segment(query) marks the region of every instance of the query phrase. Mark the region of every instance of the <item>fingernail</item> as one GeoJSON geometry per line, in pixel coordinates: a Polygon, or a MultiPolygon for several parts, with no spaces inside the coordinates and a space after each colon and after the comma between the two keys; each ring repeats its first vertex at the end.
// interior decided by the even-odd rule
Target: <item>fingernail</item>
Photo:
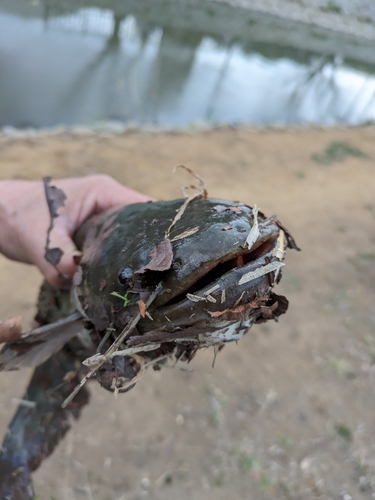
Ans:
{"type": "Polygon", "coordinates": [[[79,265],[81,263],[82,257],[82,252],[78,251],[74,251],[72,255],[74,263],[77,265],[79,265]]]}

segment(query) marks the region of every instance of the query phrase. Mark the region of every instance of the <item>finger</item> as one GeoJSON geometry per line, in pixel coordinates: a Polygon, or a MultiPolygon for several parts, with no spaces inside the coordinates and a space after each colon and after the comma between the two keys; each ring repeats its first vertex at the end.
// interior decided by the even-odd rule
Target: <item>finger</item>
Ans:
{"type": "Polygon", "coordinates": [[[120,184],[112,178],[105,175],[93,177],[96,188],[96,208],[95,210],[97,213],[115,206],[122,206],[135,203],[154,201],[154,199],[150,197],[120,184]]]}

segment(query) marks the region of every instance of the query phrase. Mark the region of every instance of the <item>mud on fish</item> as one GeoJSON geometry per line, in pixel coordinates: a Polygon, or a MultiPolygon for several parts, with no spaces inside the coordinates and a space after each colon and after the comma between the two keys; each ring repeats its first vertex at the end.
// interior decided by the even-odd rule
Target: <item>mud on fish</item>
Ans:
{"type": "Polygon", "coordinates": [[[5,345],[0,354],[1,370],[35,367],[33,376],[4,440],[0,457],[0,498],[23,500],[33,499],[31,474],[54,449],[70,427],[70,416],[78,418],[84,405],[90,400],[85,384],[88,379],[96,379],[102,387],[116,393],[131,390],[149,367],[159,369],[171,359],[189,362],[200,348],[214,346],[215,352],[228,342],[240,339],[253,324],[278,319],[288,308],[288,299],[273,292],[273,288],[281,280],[286,248],[299,249],[290,234],[275,216],[267,218],[256,206],[252,208],[242,203],[208,198],[203,194],[187,199],[135,204],[92,217],[76,232],[75,241],[84,254],[71,292],[55,290],[45,282],[40,291],[36,319],[38,327],[5,345]]]}

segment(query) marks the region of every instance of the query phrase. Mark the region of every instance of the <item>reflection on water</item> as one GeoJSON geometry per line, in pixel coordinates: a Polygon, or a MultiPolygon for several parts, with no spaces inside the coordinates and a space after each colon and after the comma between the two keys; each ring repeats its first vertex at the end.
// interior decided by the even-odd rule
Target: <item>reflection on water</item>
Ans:
{"type": "Polygon", "coordinates": [[[325,124],[347,123],[354,124],[375,120],[375,72],[369,51],[367,46],[359,47],[353,54],[352,45],[304,27],[292,30],[285,22],[264,16],[249,14],[223,6],[209,12],[204,3],[196,4],[187,1],[179,12],[173,3],[164,3],[154,10],[155,2],[143,2],[142,8],[129,0],[114,4],[111,11],[98,3],[77,8],[78,2],[32,4],[24,0],[0,1],[0,125],[45,127],[61,123],[67,124],[86,123],[105,119],[159,124],[180,125],[201,120],[216,123],[275,124],[299,124],[310,122],[325,124]],[[346,63],[344,57],[350,58],[351,64],[346,63]]]}

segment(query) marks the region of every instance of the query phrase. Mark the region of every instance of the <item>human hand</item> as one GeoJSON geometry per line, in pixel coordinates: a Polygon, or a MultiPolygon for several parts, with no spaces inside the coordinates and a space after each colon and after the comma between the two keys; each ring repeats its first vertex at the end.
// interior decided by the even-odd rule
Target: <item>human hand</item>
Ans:
{"type": "Polygon", "coordinates": [[[71,279],[77,269],[75,257],[81,256],[72,239],[77,228],[92,215],[117,206],[122,206],[138,202],[148,202],[151,198],[121,185],[109,176],[103,175],[96,175],[82,178],[73,178],[54,181],[51,184],[63,190],[67,197],[64,207],[58,210],[59,217],[54,220],[54,225],[51,235],[50,247],[60,247],[64,253],[57,267],[61,274],[69,278],[65,280],[59,276],[57,271],[44,257],[46,240],[50,219],[44,188],[43,181],[0,181],[0,252],[9,258],[13,260],[36,265],[51,284],[59,288],[69,288],[71,284],[71,279]]]}

